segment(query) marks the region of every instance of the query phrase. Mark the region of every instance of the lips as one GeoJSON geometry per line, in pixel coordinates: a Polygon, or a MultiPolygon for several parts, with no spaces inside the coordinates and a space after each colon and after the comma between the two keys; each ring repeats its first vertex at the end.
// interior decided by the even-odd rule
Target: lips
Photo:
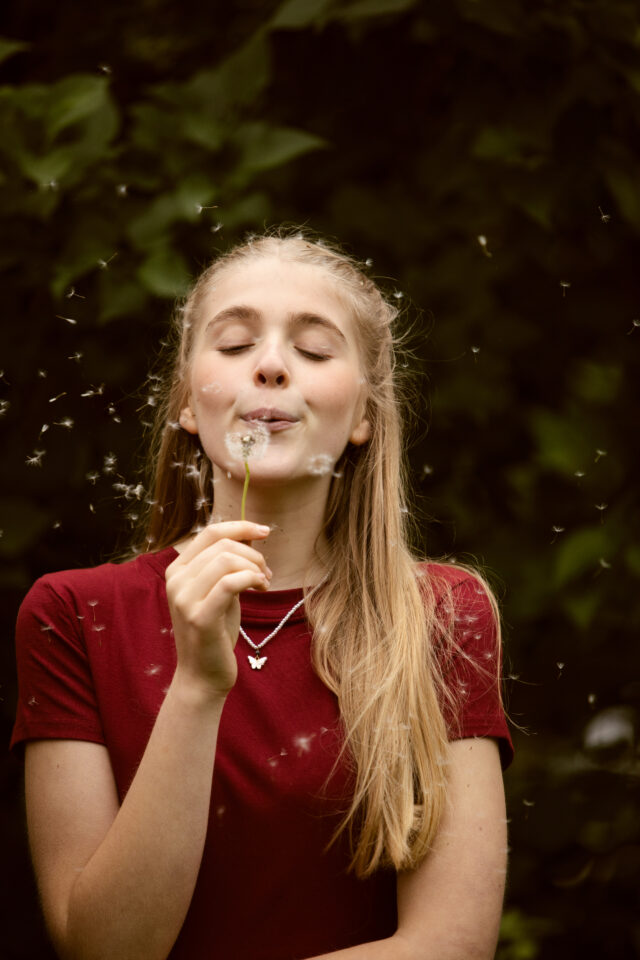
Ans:
{"type": "Polygon", "coordinates": [[[293,423],[298,422],[299,418],[288,412],[275,408],[258,408],[243,415],[242,419],[246,421],[258,421],[266,423],[283,423],[281,422],[293,423]]]}

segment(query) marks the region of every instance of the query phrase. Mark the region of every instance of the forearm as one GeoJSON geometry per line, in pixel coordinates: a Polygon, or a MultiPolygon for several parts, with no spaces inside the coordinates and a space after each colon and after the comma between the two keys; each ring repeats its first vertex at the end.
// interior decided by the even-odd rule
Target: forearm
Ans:
{"type": "Polygon", "coordinates": [[[362,944],[317,956],[309,960],[415,960],[415,956],[411,951],[409,944],[398,933],[393,936],[380,940],[362,944]]]}
{"type": "Polygon", "coordinates": [[[223,701],[200,696],[175,676],[158,716],[134,780],[109,831],[73,885],[69,905],[62,955],[73,960],[139,960],[162,960],[167,956],[182,926],[194,890],[206,836],[216,742],[223,701]]]}

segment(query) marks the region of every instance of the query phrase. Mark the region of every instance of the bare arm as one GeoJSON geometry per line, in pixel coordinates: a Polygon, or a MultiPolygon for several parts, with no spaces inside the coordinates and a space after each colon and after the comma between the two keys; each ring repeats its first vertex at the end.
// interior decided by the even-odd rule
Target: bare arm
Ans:
{"type": "Polygon", "coordinates": [[[240,617],[238,593],[248,588],[266,589],[268,581],[262,556],[242,541],[265,537],[255,523],[229,523],[209,527],[199,535],[167,570],[167,592],[174,627],[178,665],[135,777],[120,808],[107,751],[103,746],[79,741],[38,741],[28,745],[26,757],[26,795],[30,843],[46,920],[56,948],[64,960],[164,960],[180,932],[195,886],[206,835],[217,733],[226,696],[236,681],[237,667],[234,651],[240,617]]]}
{"type": "Polygon", "coordinates": [[[433,850],[416,870],[399,875],[397,887],[398,905],[398,932],[392,937],[327,954],[314,960],[464,960],[492,960],[496,950],[506,875],[507,845],[504,792],[497,745],[489,739],[466,739],[450,744],[449,801],[433,850]]]}

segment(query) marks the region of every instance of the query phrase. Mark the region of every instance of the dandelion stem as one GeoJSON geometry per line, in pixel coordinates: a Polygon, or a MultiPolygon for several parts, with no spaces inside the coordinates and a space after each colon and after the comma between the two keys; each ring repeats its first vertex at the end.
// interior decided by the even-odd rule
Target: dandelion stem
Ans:
{"type": "Polygon", "coordinates": [[[245,460],[244,464],[245,468],[245,478],[242,496],[241,505],[241,520],[244,521],[245,519],[245,510],[246,500],[250,478],[250,473],[249,469],[248,460],[245,460]]]}

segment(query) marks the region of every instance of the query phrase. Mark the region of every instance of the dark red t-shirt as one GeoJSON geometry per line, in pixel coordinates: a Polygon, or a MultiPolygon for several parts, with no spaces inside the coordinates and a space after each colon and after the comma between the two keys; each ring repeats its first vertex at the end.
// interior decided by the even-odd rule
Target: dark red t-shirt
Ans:
{"type": "MultiPolygon", "coordinates": [[[[225,704],[217,744],[207,840],[193,900],[170,960],[297,960],[392,935],[397,926],[395,872],[383,869],[365,881],[346,871],[350,858],[346,837],[326,849],[348,804],[351,776],[342,764],[325,786],[341,745],[337,700],[311,669],[309,634],[302,606],[261,653],[269,658],[261,670],[252,669],[247,655],[255,653],[241,636],[236,647],[240,675],[225,704]]],[[[42,738],[82,739],[107,745],[121,800],[132,782],[176,664],[163,572],[177,554],[170,548],[125,563],[54,573],[37,580],[21,606],[17,626],[19,706],[11,744],[42,738]]],[[[463,652],[450,669],[450,680],[462,692],[462,714],[452,738],[487,736],[498,738],[504,766],[511,760],[512,746],[498,695],[494,621],[486,595],[471,575],[451,567],[430,564],[422,569],[452,586],[458,642],[463,652]]],[[[241,593],[242,625],[253,641],[259,643],[302,596],[302,590],[241,593]]]]}

